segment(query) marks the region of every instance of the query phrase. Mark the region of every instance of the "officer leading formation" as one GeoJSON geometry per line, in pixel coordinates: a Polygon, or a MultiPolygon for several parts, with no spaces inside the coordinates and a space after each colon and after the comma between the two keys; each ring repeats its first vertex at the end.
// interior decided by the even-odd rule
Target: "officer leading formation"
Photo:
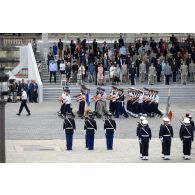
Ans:
{"type": "MultiPolygon", "coordinates": [[[[136,134],[138,138],[139,142],[139,148],[140,158],[143,160],[149,160],[149,144],[152,137],[152,132],[147,119],[143,116],[140,117],[140,122],[138,122],[136,134]]],[[[191,146],[194,139],[194,123],[192,119],[192,115],[186,113],[186,117],[181,124],[179,135],[183,145],[183,151],[184,157],[183,155],[184,160],[191,160],[191,146]]],[[[171,160],[171,144],[174,134],[173,128],[168,117],[163,117],[163,124],[160,125],[159,134],[159,138],[162,144],[162,158],[165,160],[171,160]]],[[[97,124],[92,112],[89,112],[87,117],[86,117],[84,122],[85,142],[85,147],[89,150],[94,150],[94,146],[95,134],[97,130],[97,124]]],[[[102,126],[102,131],[104,130],[106,141],[106,146],[107,150],[113,150],[113,145],[114,135],[117,129],[115,120],[111,118],[113,114],[108,112],[107,117],[104,121],[103,128],[102,126]]],[[[66,150],[72,150],[73,140],[73,135],[76,129],[75,119],[72,117],[72,113],[68,113],[64,119],[63,128],[65,132],[66,142],[66,150]]]]}

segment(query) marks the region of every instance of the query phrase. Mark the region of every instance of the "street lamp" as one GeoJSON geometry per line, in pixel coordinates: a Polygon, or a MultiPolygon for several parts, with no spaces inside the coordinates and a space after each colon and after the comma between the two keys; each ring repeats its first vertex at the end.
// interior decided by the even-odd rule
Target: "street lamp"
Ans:
{"type": "Polygon", "coordinates": [[[8,84],[9,76],[5,74],[4,69],[4,68],[1,64],[0,69],[0,163],[4,163],[6,162],[5,147],[5,106],[6,102],[4,98],[5,95],[8,95],[8,84]]]}

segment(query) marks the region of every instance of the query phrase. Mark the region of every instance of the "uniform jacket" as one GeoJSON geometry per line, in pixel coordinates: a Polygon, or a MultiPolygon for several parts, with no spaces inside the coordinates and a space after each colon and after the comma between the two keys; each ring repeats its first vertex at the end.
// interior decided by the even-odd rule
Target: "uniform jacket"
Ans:
{"type": "Polygon", "coordinates": [[[190,136],[192,141],[194,140],[193,128],[191,124],[187,125],[182,124],[180,128],[180,138],[182,141],[184,137],[185,139],[185,136],[190,136]]]}
{"type": "Polygon", "coordinates": [[[90,118],[88,119],[86,119],[84,125],[84,130],[86,130],[86,134],[95,134],[95,130],[97,130],[97,125],[95,120],[90,118]]]}
{"type": "Polygon", "coordinates": [[[65,133],[73,133],[74,131],[75,130],[76,130],[75,120],[71,118],[66,118],[64,121],[63,128],[65,131],[65,133]]]}
{"type": "Polygon", "coordinates": [[[165,126],[164,124],[161,124],[159,134],[159,138],[163,137],[165,135],[171,135],[169,136],[173,137],[173,130],[171,125],[169,124],[165,126]]]}
{"type": "Polygon", "coordinates": [[[114,132],[116,129],[116,124],[115,120],[111,119],[106,119],[104,123],[104,131],[105,129],[107,133],[114,133],[114,132]]]}
{"type": "Polygon", "coordinates": [[[145,126],[140,126],[138,137],[141,138],[143,137],[141,136],[147,136],[147,134],[150,140],[152,137],[151,130],[149,126],[147,125],[143,125],[145,126]]]}

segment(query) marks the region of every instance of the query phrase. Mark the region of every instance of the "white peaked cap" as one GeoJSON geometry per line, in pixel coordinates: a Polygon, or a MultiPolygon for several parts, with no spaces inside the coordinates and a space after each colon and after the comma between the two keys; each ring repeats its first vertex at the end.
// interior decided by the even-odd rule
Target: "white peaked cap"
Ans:
{"type": "Polygon", "coordinates": [[[144,121],[142,120],[146,120],[147,119],[143,116],[141,116],[140,119],[140,120],[144,121]]]}
{"type": "Polygon", "coordinates": [[[189,118],[185,118],[184,121],[185,124],[189,124],[190,122],[189,118]]]}
{"type": "Polygon", "coordinates": [[[146,119],[142,121],[143,126],[144,125],[148,124],[148,121],[146,119]]]}
{"type": "Polygon", "coordinates": [[[163,120],[163,121],[168,122],[170,122],[170,119],[168,117],[164,117],[163,120]]]}

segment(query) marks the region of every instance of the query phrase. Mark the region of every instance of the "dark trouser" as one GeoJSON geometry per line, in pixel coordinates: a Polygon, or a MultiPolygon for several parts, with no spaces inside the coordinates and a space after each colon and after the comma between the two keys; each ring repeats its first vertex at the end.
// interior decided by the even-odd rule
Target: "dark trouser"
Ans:
{"type": "Polygon", "coordinates": [[[142,148],[141,146],[142,150],[142,156],[148,156],[149,142],[149,137],[141,137],[142,148]]]}
{"type": "Polygon", "coordinates": [[[66,142],[67,150],[72,150],[73,137],[73,133],[66,133],[66,142]]]}
{"type": "Polygon", "coordinates": [[[114,132],[112,133],[106,133],[106,140],[107,148],[108,150],[112,150],[113,146],[113,142],[114,132]]]}
{"type": "Polygon", "coordinates": [[[33,94],[33,102],[37,103],[38,94],[36,90],[33,94]]]}
{"type": "Polygon", "coordinates": [[[176,82],[176,73],[178,72],[174,71],[173,72],[173,82],[176,82]]]}
{"type": "Polygon", "coordinates": [[[33,102],[33,97],[34,93],[35,92],[31,91],[29,93],[29,102],[33,102]]]}
{"type": "Polygon", "coordinates": [[[161,77],[161,72],[157,72],[157,82],[161,82],[161,79],[160,81],[161,77]]]}
{"type": "Polygon", "coordinates": [[[85,101],[81,101],[79,104],[79,112],[80,116],[83,116],[84,115],[85,105],[85,101]]]}
{"type": "Polygon", "coordinates": [[[56,71],[50,71],[50,82],[51,84],[52,74],[54,77],[54,81],[56,84],[56,71]]]}
{"type": "Polygon", "coordinates": [[[138,103],[138,112],[141,113],[145,114],[145,111],[143,107],[143,103],[138,103]]]}
{"type": "Polygon", "coordinates": [[[124,102],[116,102],[116,107],[115,118],[119,118],[119,115],[122,114],[127,118],[128,118],[128,115],[126,111],[124,106],[124,102]]]}
{"type": "Polygon", "coordinates": [[[170,75],[165,75],[166,79],[165,84],[168,85],[169,85],[169,83],[170,75]]]}
{"type": "Polygon", "coordinates": [[[94,148],[94,134],[92,133],[88,133],[87,132],[86,137],[87,142],[88,150],[93,150],[94,148]]]}
{"type": "Polygon", "coordinates": [[[140,152],[141,156],[142,154],[142,142],[141,144],[139,140],[140,152]]]}
{"type": "Polygon", "coordinates": [[[29,113],[30,113],[30,109],[29,111],[28,107],[26,103],[27,103],[27,100],[22,100],[19,111],[19,113],[20,115],[22,111],[25,106],[26,111],[29,113]]]}
{"type": "Polygon", "coordinates": [[[161,111],[158,109],[158,103],[154,103],[154,113],[159,114],[157,115],[162,115],[161,111]]]}
{"type": "Polygon", "coordinates": [[[85,147],[88,148],[88,147],[87,134],[85,134],[85,147]]]}
{"type": "Polygon", "coordinates": [[[186,155],[191,155],[191,145],[192,141],[191,138],[183,138],[183,154],[186,155]]]}
{"type": "Polygon", "coordinates": [[[114,114],[116,109],[116,101],[112,102],[114,101],[110,101],[109,109],[112,114],[114,114]]]}
{"type": "Polygon", "coordinates": [[[135,85],[135,75],[131,75],[131,85],[135,85]]]}
{"type": "Polygon", "coordinates": [[[171,145],[171,136],[165,136],[163,137],[162,148],[162,153],[165,155],[170,155],[171,145]]]}
{"type": "Polygon", "coordinates": [[[64,106],[62,114],[65,115],[66,115],[66,114],[71,112],[70,104],[64,104],[64,106]]]}

